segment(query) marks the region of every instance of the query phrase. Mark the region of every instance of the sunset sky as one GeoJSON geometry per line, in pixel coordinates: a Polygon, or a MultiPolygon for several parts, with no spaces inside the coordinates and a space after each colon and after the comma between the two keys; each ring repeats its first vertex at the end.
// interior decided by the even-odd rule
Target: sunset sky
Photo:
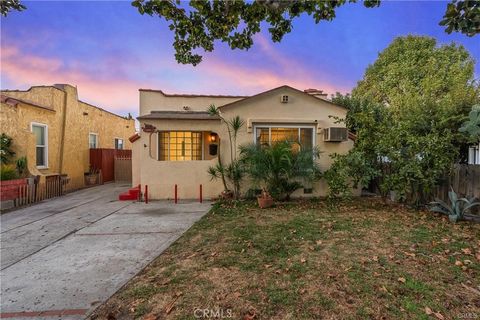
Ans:
{"type": "MultiPolygon", "coordinates": [[[[25,3],[27,10],[22,12],[11,12],[7,18],[1,18],[1,89],[26,89],[33,85],[50,85],[56,83],[68,83],[78,86],[80,99],[120,114],[138,114],[138,88],[160,89],[170,93],[192,93],[250,95],[284,84],[300,89],[317,88],[332,94],[336,91],[349,92],[361,78],[366,68],[395,37],[410,34],[433,36],[441,43],[456,42],[465,46],[476,61],[480,60],[480,37],[470,38],[461,34],[446,34],[438,23],[444,14],[446,2],[423,1],[419,2],[383,2],[379,8],[369,9],[360,4],[348,4],[337,10],[337,18],[331,22],[322,21],[317,26],[310,17],[304,16],[295,22],[293,30],[280,44],[271,42],[268,33],[257,34],[254,47],[248,51],[233,51],[219,42],[214,52],[204,54],[204,61],[197,67],[176,64],[172,47],[173,33],[167,28],[167,23],[157,17],[143,16],[127,1],[30,1],[25,3]]],[[[477,61],[475,78],[480,78],[480,69],[477,61]]]]}

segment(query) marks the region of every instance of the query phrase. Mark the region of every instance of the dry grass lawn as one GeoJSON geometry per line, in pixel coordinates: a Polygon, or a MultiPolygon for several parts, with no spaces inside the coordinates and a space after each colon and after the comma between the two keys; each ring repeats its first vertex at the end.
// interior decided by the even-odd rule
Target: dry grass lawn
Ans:
{"type": "Polygon", "coordinates": [[[257,208],[252,201],[218,205],[174,244],[91,316],[92,319],[196,319],[206,309],[225,319],[459,319],[480,319],[480,224],[466,223],[450,224],[446,218],[427,212],[414,211],[398,205],[386,204],[377,199],[366,198],[331,206],[322,201],[305,201],[279,205],[275,208],[263,210],[257,208]]]}

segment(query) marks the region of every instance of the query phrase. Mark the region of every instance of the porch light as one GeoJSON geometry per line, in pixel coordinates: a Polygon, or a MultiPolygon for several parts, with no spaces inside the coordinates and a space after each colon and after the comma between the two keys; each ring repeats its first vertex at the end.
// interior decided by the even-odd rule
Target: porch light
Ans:
{"type": "Polygon", "coordinates": [[[211,142],[213,143],[217,141],[217,139],[218,135],[215,133],[211,132],[209,136],[210,143],[211,142]]]}

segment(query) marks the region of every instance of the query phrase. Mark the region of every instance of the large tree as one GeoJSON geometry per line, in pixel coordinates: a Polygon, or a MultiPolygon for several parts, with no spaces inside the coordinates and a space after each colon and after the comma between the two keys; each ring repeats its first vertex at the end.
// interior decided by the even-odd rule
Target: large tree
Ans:
{"type": "MultiPolygon", "coordinates": [[[[188,2],[177,0],[133,0],[132,5],[136,7],[140,13],[163,18],[169,22],[169,27],[175,34],[174,46],[176,59],[179,63],[196,65],[201,62],[202,56],[197,52],[197,48],[209,52],[214,51],[214,42],[218,40],[227,44],[233,49],[249,49],[253,44],[253,36],[261,31],[261,23],[265,22],[269,25],[268,30],[274,42],[280,42],[284,35],[292,32],[292,21],[304,14],[311,16],[317,24],[323,20],[330,21],[335,18],[337,9],[347,3],[357,2],[357,0],[231,0],[224,1],[218,0],[193,0],[188,2]]],[[[480,0],[451,0],[440,23],[447,33],[460,32],[470,36],[480,33],[480,0]]],[[[5,16],[12,10],[20,11],[26,8],[17,0],[0,0],[0,13],[5,16]]],[[[370,8],[380,6],[381,0],[362,0],[364,6],[370,8]]]]}
{"type": "MultiPolygon", "coordinates": [[[[174,47],[176,51],[175,57],[179,63],[196,65],[201,62],[202,56],[195,50],[200,48],[207,52],[212,51],[216,40],[227,43],[233,49],[249,49],[253,44],[253,35],[261,31],[261,23],[266,21],[269,25],[268,30],[274,42],[280,42],[285,34],[291,32],[293,20],[304,14],[312,16],[316,23],[325,20],[329,21],[334,19],[336,15],[335,11],[348,2],[354,2],[358,0],[317,0],[301,1],[265,0],[247,1],[243,0],[225,1],[214,0],[190,1],[187,5],[179,0],[174,1],[154,0],[134,0],[132,4],[143,14],[156,15],[170,22],[169,28],[175,32],[174,47]]],[[[461,32],[470,36],[480,33],[480,1],[462,0],[452,0],[440,24],[446,26],[446,32],[450,33],[454,31],[461,32]]],[[[380,0],[364,0],[363,4],[369,8],[380,6],[380,0]]]]}
{"type": "MultiPolygon", "coordinates": [[[[337,172],[348,171],[343,175],[354,177],[356,172],[362,172],[362,165],[378,169],[373,173],[379,174],[380,189],[385,193],[391,190],[403,199],[416,203],[421,203],[426,201],[434,187],[459,159],[460,148],[467,143],[467,137],[457,130],[467,118],[472,106],[480,100],[478,83],[474,80],[474,61],[464,47],[453,44],[438,46],[434,38],[414,36],[398,37],[382,52],[374,63],[368,67],[363,78],[349,97],[337,96],[334,100],[350,108],[346,124],[357,132],[357,140],[355,148],[350,154],[339,158],[334,168],[337,172]],[[353,167],[349,163],[358,165],[353,167]]],[[[333,181],[337,186],[339,181],[333,181]]]]}

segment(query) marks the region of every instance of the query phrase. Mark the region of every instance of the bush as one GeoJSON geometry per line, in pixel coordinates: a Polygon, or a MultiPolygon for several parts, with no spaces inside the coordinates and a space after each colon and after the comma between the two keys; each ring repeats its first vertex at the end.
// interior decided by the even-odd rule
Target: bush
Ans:
{"type": "Polygon", "coordinates": [[[320,170],[315,160],[319,155],[318,149],[304,149],[295,142],[283,141],[274,143],[268,146],[262,146],[254,144],[246,145],[240,147],[241,162],[244,164],[246,173],[251,177],[256,184],[266,188],[267,190],[274,198],[282,200],[288,200],[293,192],[302,187],[306,183],[312,182],[320,178],[320,170]]]}
{"type": "Polygon", "coordinates": [[[8,180],[12,180],[18,178],[18,174],[14,165],[1,165],[0,170],[0,180],[3,181],[8,180]]]}

